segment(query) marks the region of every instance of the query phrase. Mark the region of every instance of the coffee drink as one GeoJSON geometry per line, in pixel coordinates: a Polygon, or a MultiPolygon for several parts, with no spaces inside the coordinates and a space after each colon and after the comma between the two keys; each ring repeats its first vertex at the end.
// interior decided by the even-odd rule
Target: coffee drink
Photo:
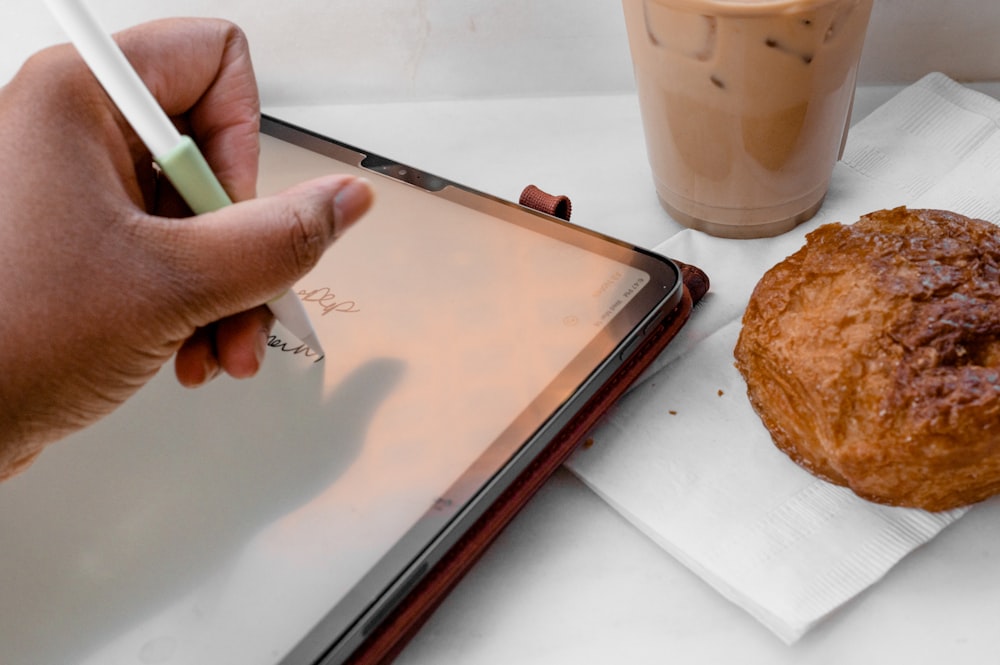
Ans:
{"type": "Polygon", "coordinates": [[[859,60],[873,0],[623,0],[647,147],[657,192],[664,208],[680,223],[720,236],[746,238],[776,235],[815,215],[823,200],[848,127],[859,60]]]}

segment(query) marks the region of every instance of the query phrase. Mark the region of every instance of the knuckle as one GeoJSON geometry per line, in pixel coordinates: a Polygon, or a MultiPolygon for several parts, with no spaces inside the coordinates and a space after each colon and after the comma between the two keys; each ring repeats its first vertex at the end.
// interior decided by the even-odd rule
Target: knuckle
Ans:
{"type": "Polygon", "coordinates": [[[326,240],[319,231],[319,227],[307,212],[296,208],[291,208],[286,211],[287,221],[293,252],[291,253],[292,261],[291,269],[296,276],[303,274],[316,265],[322,255],[326,245],[326,240]]]}

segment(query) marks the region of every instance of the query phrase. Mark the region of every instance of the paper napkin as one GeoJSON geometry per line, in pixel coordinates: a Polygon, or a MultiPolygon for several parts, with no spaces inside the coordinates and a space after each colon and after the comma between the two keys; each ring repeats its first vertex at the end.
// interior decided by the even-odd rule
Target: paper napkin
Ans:
{"type": "Polygon", "coordinates": [[[898,561],[961,516],[964,510],[935,513],[876,505],[810,475],[777,450],[747,400],[745,384],[732,363],[742,314],[753,287],[766,270],[802,245],[806,233],[825,222],[852,222],[866,212],[899,206],[943,208],[1000,223],[1000,102],[963,87],[941,74],[931,74],[906,89],[852,128],[842,163],[837,165],[828,198],[814,220],[778,238],[729,241],[686,229],[657,248],[662,254],[703,267],[711,278],[712,288],[680,336],[594,434],[594,445],[573,455],[567,466],[645,534],[790,644],[833,611],[884,576],[898,561]]]}

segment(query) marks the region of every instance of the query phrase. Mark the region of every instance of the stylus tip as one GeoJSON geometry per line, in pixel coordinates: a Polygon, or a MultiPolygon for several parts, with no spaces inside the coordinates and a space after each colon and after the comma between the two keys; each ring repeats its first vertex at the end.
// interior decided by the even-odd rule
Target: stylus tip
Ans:
{"type": "Polygon", "coordinates": [[[321,357],[320,359],[325,358],[325,352],[322,347],[317,336],[314,334],[308,334],[302,340],[302,342],[307,345],[310,349],[321,357]]]}

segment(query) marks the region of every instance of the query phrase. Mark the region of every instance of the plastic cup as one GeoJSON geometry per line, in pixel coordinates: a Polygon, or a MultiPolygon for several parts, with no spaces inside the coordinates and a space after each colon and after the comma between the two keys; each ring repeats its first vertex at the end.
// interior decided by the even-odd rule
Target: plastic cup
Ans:
{"type": "Polygon", "coordinates": [[[849,127],[858,66],[873,0],[622,0],[625,15],[648,154],[659,200],[668,213],[681,224],[718,236],[736,238],[775,236],[812,217],[822,204],[849,127]]]}

